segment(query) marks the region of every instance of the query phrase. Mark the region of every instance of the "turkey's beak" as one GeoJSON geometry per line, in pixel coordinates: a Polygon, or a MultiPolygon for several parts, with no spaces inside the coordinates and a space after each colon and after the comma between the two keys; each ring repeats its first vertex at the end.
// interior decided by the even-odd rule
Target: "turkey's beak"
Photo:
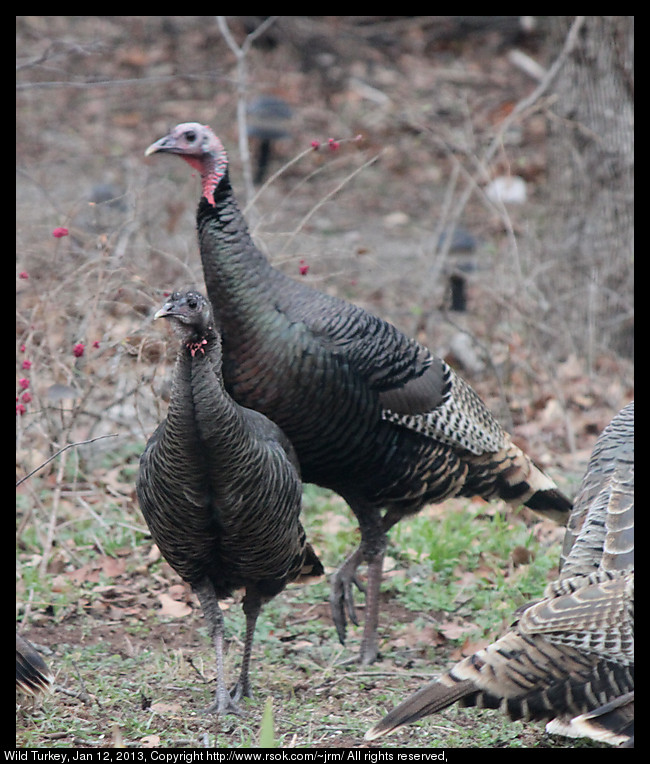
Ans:
{"type": "Polygon", "coordinates": [[[149,156],[154,153],[168,151],[173,151],[174,148],[172,136],[168,135],[151,144],[146,150],[145,153],[145,157],[149,156]]]}
{"type": "Polygon", "coordinates": [[[154,320],[159,318],[168,316],[174,314],[173,306],[169,303],[165,303],[154,315],[154,320]]]}

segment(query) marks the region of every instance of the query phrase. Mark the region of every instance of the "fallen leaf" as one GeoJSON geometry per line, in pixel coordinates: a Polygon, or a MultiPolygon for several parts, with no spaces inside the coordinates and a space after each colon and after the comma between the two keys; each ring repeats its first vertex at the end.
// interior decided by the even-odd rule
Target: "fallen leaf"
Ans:
{"type": "Polygon", "coordinates": [[[565,527],[559,525],[555,522],[551,520],[546,519],[536,523],[532,530],[532,534],[536,541],[545,546],[549,546],[562,543],[566,531],[565,527]]]}
{"type": "Polygon", "coordinates": [[[307,648],[313,648],[314,644],[307,640],[299,640],[290,644],[291,649],[296,650],[301,650],[307,648]]]}
{"type": "Polygon", "coordinates": [[[460,647],[451,652],[450,657],[450,661],[457,661],[474,654],[480,650],[483,649],[491,643],[489,639],[486,639],[474,641],[470,641],[468,637],[460,647]]]}
{"type": "Polygon", "coordinates": [[[118,559],[108,556],[102,556],[94,559],[79,568],[64,575],[72,580],[75,584],[79,585],[85,582],[94,583],[98,583],[102,574],[107,578],[114,578],[123,574],[126,569],[126,559],[118,559]]]}
{"type": "Polygon", "coordinates": [[[59,593],[66,591],[70,587],[70,582],[66,579],[64,575],[60,574],[53,577],[50,586],[51,591],[59,593]]]}
{"type": "Polygon", "coordinates": [[[392,646],[398,648],[411,648],[418,644],[431,645],[438,645],[443,643],[444,639],[439,630],[433,625],[418,626],[414,622],[406,625],[400,630],[399,635],[392,640],[392,646]]]}
{"type": "Polygon", "coordinates": [[[151,710],[157,713],[162,714],[171,714],[178,713],[182,711],[182,705],[178,703],[158,702],[151,705],[151,710]]]}
{"type": "Polygon", "coordinates": [[[187,602],[190,591],[186,585],[181,583],[182,584],[175,584],[170,586],[168,590],[168,595],[175,600],[187,602]]]}
{"type": "Polygon", "coordinates": [[[459,623],[455,621],[445,621],[439,627],[439,631],[448,639],[459,639],[465,635],[480,630],[480,628],[477,624],[467,621],[459,623]]]}
{"type": "Polygon", "coordinates": [[[101,559],[101,569],[105,576],[110,577],[116,577],[122,575],[126,569],[126,560],[107,556],[101,559]]]}
{"type": "Polygon", "coordinates": [[[161,604],[161,608],[160,615],[178,618],[187,616],[192,612],[192,608],[187,604],[174,599],[167,594],[161,593],[157,596],[161,604]]]}
{"type": "Polygon", "coordinates": [[[73,571],[67,572],[63,574],[71,580],[75,585],[80,585],[85,582],[98,583],[99,579],[99,568],[94,561],[88,563],[73,571]]]}

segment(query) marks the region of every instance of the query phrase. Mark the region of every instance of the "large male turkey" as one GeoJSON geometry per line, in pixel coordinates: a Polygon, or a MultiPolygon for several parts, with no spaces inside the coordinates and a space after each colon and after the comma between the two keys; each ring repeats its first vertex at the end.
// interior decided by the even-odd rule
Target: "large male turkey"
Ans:
{"type": "Polygon", "coordinates": [[[274,269],[252,240],[229,183],[227,156],[222,143],[207,126],[184,122],[148,148],[145,155],[161,152],[177,154],[201,173],[202,192],[196,217],[206,287],[223,334],[223,373],[228,391],[239,403],[264,413],[281,427],[296,448],[304,480],[332,489],[344,498],[358,519],[362,542],[333,577],[330,601],[339,638],[344,643],[347,617],[356,624],[352,585],[360,587],[356,574],[360,562],[368,563],[364,629],[359,659],[365,665],[377,658],[378,598],[388,529],[404,516],[417,512],[424,504],[455,496],[497,497],[547,513],[565,522],[572,504],[510,439],[474,392],[442,359],[386,322],[349,303],[316,291],[274,269]]]}
{"type": "Polygon", "coordinates": [[[521,609],[512,630],[493,644],[458,663],[443,676],[410,696],[367,732],[366,739],[372,740],[460,701],[460,705],[500,708],[513,719],[550,719],[547,731],[574,737],[584,736],[616,745],[633,746],[634,724],[634,411],[633,402],[620,411],[598,439],[573,512],[565,546],[567,557],[559,578],[548,586],[543,600],[521,609]]]}
{"type": "Polygon", "coordinates": [[[215,700],[207,712],[238,713],[237,699],[250,694],[249,668],[255,624],[262,604],[280,592],[288,582],[305,575],[322,575],[322,566],[307,542],[299,519],[302,489],[297,459],[285,434],[262,414],[237,405],[225,391],[221,371],[221,343],[208,300],[196,292],[174,293],[155,316],[169,318],[180,339],[168,415],[151,437],[142,456],[136,487],[141,508],[154,540],[167,561],[197,594],[206,618],[216,653],[217,681],[215,700]],[[246,590],[242,605],[247,621],[240,677],[231,697],[225,686],[223,662],[223,617],[217,602],[243,586],[246,590]]]}

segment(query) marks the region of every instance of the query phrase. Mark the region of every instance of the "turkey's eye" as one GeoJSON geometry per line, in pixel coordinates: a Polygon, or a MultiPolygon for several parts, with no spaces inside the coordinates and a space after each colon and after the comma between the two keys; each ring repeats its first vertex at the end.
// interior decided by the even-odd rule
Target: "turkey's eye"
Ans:
{"type": "Polygon", "coordinates": [[[191,310],[195,310],[197,308],[198,304],[197,300],[195,298],[191,298],[189,299],[188,300],[188,305],[191,310]]]}
{"type": "Polygon", "coordinates": [[[191,143],[195,141],[197,136],[195,132],[193,131],[189,131],[187,132],[186,132],[185,136],[188,142],[191,143]]]}

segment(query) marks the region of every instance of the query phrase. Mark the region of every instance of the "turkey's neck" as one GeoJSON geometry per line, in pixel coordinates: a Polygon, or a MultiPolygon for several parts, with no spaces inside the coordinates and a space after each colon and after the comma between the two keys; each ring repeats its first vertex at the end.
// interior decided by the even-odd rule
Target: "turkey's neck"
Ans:
{"type": "Polygon", "coordinates": [[[212,328],[207,332],[203,332],[186,340],[181,347],[179,355],[179,363],[187,365],[191,370],[192,376],[203,375],[211,377],[211,384],[220,390],[224,390],[224,383],[222,373],[222,349],[221,336],[212,328]]]}
{"type": "Polygon", "coordinates": [[[245,438],[245,427],[241,407],[226,393],[222,373],[222,358],[220,337],[215,339],[209,337],[206,344],[198,344],[186,345],[181,352],[185,354],[183,363],[188,364],[193,413],[199,436],[204,447],[209,450],[211,463],[228,462],[232,444],[239,438],[245,438]]]}
{"type": "Polygon", "coordinates": [[[189,379],[195,408],[197,391],[201,400],[199,405],[204,408],[209,407],[215,416],[229,411],[233,402],[226,393],[222,373],[222,354],[220,337],[211,332],[199,334],[184,341],[180,349],[177,362],[179,367],[178,374],[183,379],[189,379]]]}
{"type": "Polygon", "coordinates": [[[194,397],[195,378],[202,378],[201,387],[207,392],[203,395],[207,399],[225,399],[225,393],[221,392],[223,385],[221,373],[221,351],[219,338],[198,333],[188,336],[178,331],[180,343],[175,364],[172,385],[172,392],[166,420],[167,421],[166,432],[176,443],[197,427],[194,397]]]}
{"type": "Polygon", "coordinates": [[[206,286],[218,323],[223,323],[244,315],[249,311],[258,310],[272,292],[269,288],[270,282],[287,278],[274,269],[253,242],[248,227],[235,198],[226,172],[214,192],[214,206],[203,196],[200,201],[197,216],[197,224],[200,248],[206,286]]]}

